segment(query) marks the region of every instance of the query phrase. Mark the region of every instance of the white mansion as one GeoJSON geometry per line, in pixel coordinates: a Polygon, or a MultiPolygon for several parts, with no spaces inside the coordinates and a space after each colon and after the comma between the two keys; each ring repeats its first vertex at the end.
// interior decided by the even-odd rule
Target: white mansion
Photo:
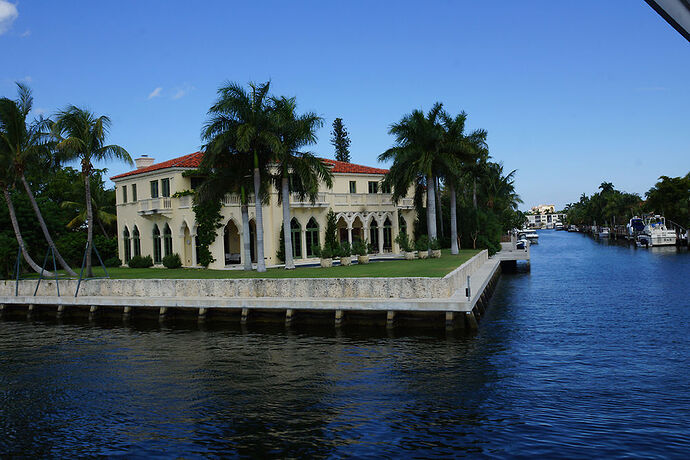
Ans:
{"type": "MultiPolygon", "coordinates": [[[[151,255],[155,264],[160,264],[163,257],[169,254],[179,253],[183,266],[197,267],[196,245],[195,240],[197,226],[192,206],[192,195],[182,193],[195,189],[202,178],[184,177],[183,172],[198,168],[203,152],[191,154],[156,164],[153,158],[143,156],[135,160],[137,169],[111,178],[116,185],[119,258],[126,264],[134,255],[151,255]]],[[[333,189],[321,188],[315,203],[291,196],[291,225],[293,252],[296,263],[316,260],[314,249],[325,241],[326,213],[331,209],[336,213],[339,239],[343,241],[367,240],[381,253],[400,251],[395,241],[398,232],[411,230],[415,215],[412,197],[403,198],[396,204],[392,202],[389,190],[383,190],[381,182],[387,170],[331,160],[323,159],[324,163],[330,167],[334,177],[333,189]]],[[[222,268],[243,262],[243,241],[240,202],[238,196],[229,195],[224,198],[221,211],[223,228],[218,231],[218,237],[209,248],[215,260],[209,268],[222,268]]],[[[264,248],[267,266],[282,263],[276,258],[282,221],[282,206],[278,203],[276,190],[271,190],[269,202],[263,207],[264,233],[264,248]]],[[[252,259],[255,263],[256,249],[253,197],[249,209],[252,259]]]]}

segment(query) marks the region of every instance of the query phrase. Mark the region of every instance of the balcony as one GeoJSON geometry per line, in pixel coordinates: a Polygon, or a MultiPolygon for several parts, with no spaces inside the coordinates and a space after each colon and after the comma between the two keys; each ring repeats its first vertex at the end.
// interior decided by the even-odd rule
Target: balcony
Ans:
{"type": "Polygon", "coordinates": [[[143,216],[166,215],[172,213],[172,199],[168,197],[162,197],[158,198],[154,198],[137,201],[139,208],[138,213],[143,216]]]}
{"type": "Polygon", "coordinates": [[[312,203],[308,196],[302,199],[296,194],[290,194],[290,206],[293,207],[316,208],[321,207],[327,207],[329,204],[326,198],[326,193],[318,193],[316,199],[314,203],[312,203]]]}

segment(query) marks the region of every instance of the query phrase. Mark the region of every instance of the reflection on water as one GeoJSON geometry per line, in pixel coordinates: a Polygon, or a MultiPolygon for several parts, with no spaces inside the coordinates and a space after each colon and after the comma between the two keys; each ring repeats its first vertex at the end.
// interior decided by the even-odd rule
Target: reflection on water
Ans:
{"type": "Polygon", "coordinates": [[[184,457],[228,455],[309,457],[350,456],[456,456],[463,453],[491,456],[684,456],[690,449],[690,393],[688,387],[690,296],[687,291],[690,262],[687,252],[678,254],[600,243],[574,233],[541,231],[539,245],[532,248],[532,272],[503,275],[477,335],[351,327],[250,327],[173,322],[160,325],[156,321],[123,323],[0,321],[0,452],[7,456],[141,456],[184,457]]]}

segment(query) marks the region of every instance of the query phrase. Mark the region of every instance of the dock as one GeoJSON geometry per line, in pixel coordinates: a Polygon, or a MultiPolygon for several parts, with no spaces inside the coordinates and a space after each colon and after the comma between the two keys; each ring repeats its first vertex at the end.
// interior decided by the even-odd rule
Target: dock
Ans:
{"type": "Polygon", "coordinates": [[[392,327],[400,324],[476,330],[500,275],[502,264],[515,264],[521,260],[529,262],[529,249],[516,250],[513,243],[503,243],[501,251],[490,258],[485,249],[442,278],[358,278],[175,280],[120,280],[110,279],[90,280],[82,285],[78,296],[74,296],[76,281],[61,281],[59,297],[54,280],[44,280],[35,295],[36,282],[28,280],[16,282],[12,280],[0,281],[0,316],[20,315],[81,316],[138,317],[157,318],[161,321],[178,317],[202,321],[221,320],[238,321],[243,324],[254,321],[284,322],[287,326],[302,321],[332,322],[336,327],[348,323],[366,323],[392,327]]]}

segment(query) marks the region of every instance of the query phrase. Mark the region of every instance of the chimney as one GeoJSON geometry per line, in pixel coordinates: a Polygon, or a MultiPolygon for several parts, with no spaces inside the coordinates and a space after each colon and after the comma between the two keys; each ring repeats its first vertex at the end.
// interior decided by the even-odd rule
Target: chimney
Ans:
{"type": "Polygon", "coordinates": [[[138,170],[139,169],[145,168],[150,166],[154,163],[155,159],[147,156],[147,155],[143,155],[139,158],[135,158],[135,164],[138,170]]]}

